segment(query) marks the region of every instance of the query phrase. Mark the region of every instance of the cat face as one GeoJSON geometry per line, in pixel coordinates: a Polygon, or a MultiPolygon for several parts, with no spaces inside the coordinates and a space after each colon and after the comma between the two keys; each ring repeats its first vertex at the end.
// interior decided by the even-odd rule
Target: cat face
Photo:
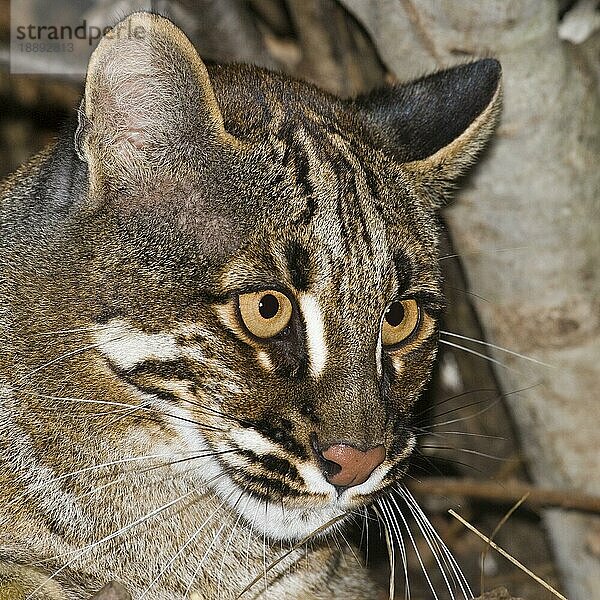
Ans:
{"type": "MultiPolygon", "coordinates": [[[[183,436],[190,448],[204,447],[217,453],[209,474],[222,494],[236,499],[235,489],[252,496],[246,507],[247,517],[267,515],[263,525],[271,537],[300,538],[339,513],[362,505],[375,493],[394,483],[403,473],[415,440],[410,428],[411,409],[428,378],[437,347],[437,322],[442,305],[436,257],[436,224],[433,211],[410,190],[397,166],[380,154],[376,163],[372,149],[353,145],[343,131],[319,140],[320,126],[293,106],[280,106],[293,114],[285,118],[286,138],[269,132],[257,143],[261,153],[240,160],[236,168],[244,173],[236,190],[230,182],[227,194],[239,198],[252,194],[282,213],[271,218],[257,214],[242,244],[212,268],[192,255],[204,233],[197,234],[190,224],[197,217],[163,214],[170,227],[185,227],[186,244],[173,235],[163,249],[155,228],[143,227],[152,244],[134,245],[131,236],[122,234],[119,243],[129,248],[118,253],[128,254],[133,286],[124,292],[125,275],[110,276],[119,283],[119,294],[100,294],[104,317],[93,340],[114,376],[128,383],[154,407],[157,395],[165,412],[176,412],[186,421],[171,434],[183,436]],[[163,281],[138,307],[132,300],[140,293],[144,260],[153,264],[177,259],[189,267],[165,272],[163,281]],[[357,467],[324,458],[329,448],[354,448],[363,459],[373,449],[382,448],[381,456],[357,467]],[[196,433],[186,426],[195,422],[203,424],[196,433]],[[205,285],[206,298],[199,297],[198,283],[205,285]],[[157,247],[162,258],[147,254],[157,247]],[[257,181],[249,192],[245,181],[257,181]]],[[[186,198],[199,197],[207,186],[186,182],[186,198]]],[[[221,192],[207,202],[217,204],[221,192]]]]}
{"type": "Polygon", "coordinates": [[[411,428],[412,407],[428,381],[436,352],[439,317],[443,306],[438,265],[436,204],[491,131],[499,100],[499,69],[496,61],[483,61],[351,101],[337,100],[309,85],[250,67],[214,67],[208,72],[187,40],[170,22],[152,15],[131,15],[148,33],[143,40],[104,39],[92,57],[76,140],[78,154],[86,170],[86,193],[57,244],[65,251],[48,271],[48,285],[63,286],[42,314],[88,331],[92,360],[70,362],[68,381],[60,384],[133,407],[132,412],[109,426],[122,440],[148,452],[165,447],[176,457],[192,454],[207,457],[186,476],[218,494],[271,538],[299,539],[343,513],[359,508],[402,478],[415,441],[411,428]]]}

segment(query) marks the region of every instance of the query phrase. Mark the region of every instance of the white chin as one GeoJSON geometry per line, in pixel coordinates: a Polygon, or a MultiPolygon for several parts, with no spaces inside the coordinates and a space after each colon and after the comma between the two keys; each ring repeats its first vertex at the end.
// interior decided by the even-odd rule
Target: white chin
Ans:
{"type": "Polygon", "coordinates": [[[307,482],[308,491],[315,494],[314,506],[290,507],[278,501],[268,502],[247,494],[227,477],[223,477],[213,485],[221,497],[225,499],[238,514],[250,524],[253,530],[273,540],[295,542],[313,534],[318,535],[331,531],[326,525],[331,521],[332,530],[343,521],[343,517],[352,509],[363,504],[359,497],[369,494],[378,489],[387,469],[381,469],[381,472],[375,471],[366,483],[346,489],[339,496],[335,487],[325,481],[319,472],[319,478],[311,482],[309,477],[307,482]],[[309,484],[319,482],[318,487],[309,484]]]}

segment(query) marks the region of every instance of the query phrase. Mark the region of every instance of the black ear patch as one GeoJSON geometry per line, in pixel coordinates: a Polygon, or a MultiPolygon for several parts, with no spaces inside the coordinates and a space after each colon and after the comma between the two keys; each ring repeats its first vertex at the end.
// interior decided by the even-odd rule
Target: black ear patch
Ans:
{"type": "Polygon", "coordinates": [[[412,82],[378,90],[356,98],[353,103],[363,117],[377,145],[381,145],[400,161],[407,162],[425,159],[449,144],[464,133],[478,116],[490,105],[500,85],[501,67],[497,60],[489,58],[462,65],[427,76],[412,82]]]}

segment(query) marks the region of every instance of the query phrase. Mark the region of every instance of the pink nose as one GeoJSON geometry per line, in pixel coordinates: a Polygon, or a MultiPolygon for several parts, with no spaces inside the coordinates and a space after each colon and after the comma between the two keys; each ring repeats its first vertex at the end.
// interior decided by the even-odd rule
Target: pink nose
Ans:
{"type": "Polygon", "coordinates": [[[359,485],[365,482],[376,468],[384,461],[386,453],[384,445],[379,445],[366,451],[362,451],[352,446],[344,444],[337,444],[331,446],[322,453],[323,458],[330,463],[334,463],[331,468],[325,468],[325,474],[329,482],[334,485],[340,487],[349,487],[359,485]]]}

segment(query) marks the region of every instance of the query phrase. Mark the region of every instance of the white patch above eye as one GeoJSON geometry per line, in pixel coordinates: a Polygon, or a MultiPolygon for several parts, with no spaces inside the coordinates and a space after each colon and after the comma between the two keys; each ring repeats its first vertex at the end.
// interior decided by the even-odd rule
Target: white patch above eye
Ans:
{"type": "Polygon", "coordinates": [[[310,363],[310,371],[313,376],[318,377],[322,372],[326,363],[328,352],[325,337],[324,325],[322,312],[316,298],[310,294],[299,294],[299,300],[300,308],[303,314],[306,325],[306,332],[310,363]]]}
{"type": "Polygon", "coordinates": [[[269,356],[266,352],[262,350],[257,350],[257,358],[259,362],[266,371],[273,371],[273,365],[269,356]]]}
{"type": "Polygon", "coordinates": [[[166,333],[158,333],[148,334],[132,326],[121,319],[112,319],[109,324],[98,329],[94,334],[94,340],[100,352],[108,358],[121,369],[129,369],[147,360],[172,360],[181,356],[182,352],[173,335],[166,333]]]}
{"type": "Polygon", "coordinates": [[[250,450],[258,455],[270,454],[274,453],[276,454],[281,452],[281,449],[275,444],[266,438],[257,431],[248,427],[247,429],[232,429],[230,434],[231,440],[237,444],[241,448],[245,450],[250,450]]]}

